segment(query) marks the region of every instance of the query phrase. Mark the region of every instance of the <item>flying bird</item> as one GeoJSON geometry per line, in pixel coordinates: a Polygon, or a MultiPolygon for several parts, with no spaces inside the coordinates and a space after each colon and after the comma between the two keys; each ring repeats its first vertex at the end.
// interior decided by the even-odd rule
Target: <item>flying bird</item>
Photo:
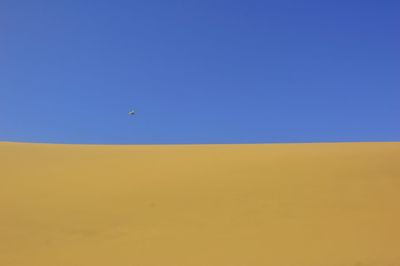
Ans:
{"type": "Polygon", "coordinates": [[[128,112],[129,113],[127,114],[132,116],[136,114],[134,110],[132,110],[128,112]]]}

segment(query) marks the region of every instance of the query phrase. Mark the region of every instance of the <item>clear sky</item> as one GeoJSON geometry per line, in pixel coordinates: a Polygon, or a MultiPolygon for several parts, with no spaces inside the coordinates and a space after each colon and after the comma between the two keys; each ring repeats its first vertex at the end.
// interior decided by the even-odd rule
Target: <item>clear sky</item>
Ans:
{"type": "Polygon", "coordinates": [[[400,141],[400,0],[355,1],[351,0],[322,1],[318,0],[200,0],[196,1],[158,0],[129,1],[117,0],[35,0],[1,0],[0,5],[0,141],[19,141],[65,143],[147,144],[166,143],[243,143],[373,141],[400,141]],[[137,115],[132,117],[127,114],[130,109],[136,109],[137,115]]]}

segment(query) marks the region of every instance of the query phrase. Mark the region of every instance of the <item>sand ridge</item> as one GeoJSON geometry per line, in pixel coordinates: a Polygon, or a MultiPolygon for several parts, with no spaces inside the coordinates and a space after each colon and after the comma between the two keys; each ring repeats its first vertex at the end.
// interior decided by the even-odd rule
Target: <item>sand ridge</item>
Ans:
{"type": "Polygon", "coordinates": [[[272,265],[277,266],[393,266],[400,264],[400,143],[386,143],[277,144],[253,145],[143,145],[139,146],[30,144],[24,143],[0,143],[0,265],[11,266],[89,265],[186,266],[240,266],[272,265]]]}

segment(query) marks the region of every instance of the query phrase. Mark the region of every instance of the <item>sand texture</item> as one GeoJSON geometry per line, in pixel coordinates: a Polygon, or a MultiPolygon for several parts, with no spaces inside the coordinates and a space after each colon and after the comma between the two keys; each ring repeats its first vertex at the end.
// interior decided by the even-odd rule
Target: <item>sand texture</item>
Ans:
{"type": "Polygon", "coordinates": [[[0,266],[250,266],[400,266],[400,143],[273,144],[269,145],[201,145],[125,146],[69,145],[0,143],[0,266]]]}

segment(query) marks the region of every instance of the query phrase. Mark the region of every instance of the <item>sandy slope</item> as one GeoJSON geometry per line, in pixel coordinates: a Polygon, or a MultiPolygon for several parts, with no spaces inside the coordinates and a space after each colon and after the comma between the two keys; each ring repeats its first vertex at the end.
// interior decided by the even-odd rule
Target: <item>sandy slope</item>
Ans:
{"type": "Polygon", "coordinates": [[[265,145],[129,146],[97,146],[0,143],[0,266],[86,266],[90,265],[143,266],[237,266],[256,266],[260,265],[283,266],[400,266],[400,143],[303,144],[265,145]]]}

